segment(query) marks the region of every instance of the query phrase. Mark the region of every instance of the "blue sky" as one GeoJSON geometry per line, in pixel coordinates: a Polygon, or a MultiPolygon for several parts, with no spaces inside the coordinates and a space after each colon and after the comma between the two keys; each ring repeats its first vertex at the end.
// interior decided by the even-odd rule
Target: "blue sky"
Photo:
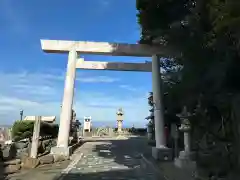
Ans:
{"type": "MultiPolygon", "coordinates": [[[[59,117],[64,85],[64,78],[66,71],[67,59],[67,55],[59,54],[49,54],[42,52],[39,39],[68,40],[93,41],[136,43],[140,39],[140,29],[137,23],[136,16],[135,0],[44,0],[38,1],[26,0],[22,1],[12,0],[0,0],[0,63],[0,116],[1,124],[10,124],[19,118],[19,111],[23,109],[25,115],[54,115],[59,117]]],[[[125,117],[124,124],[127,126],[134,124],[136,126],[144,126],[146,123],[145,117],[148,116],[147,94],[151,89],[151,73],[80,70],[78,69],[75,88],[74,108],[80,120],[84,116],[92,116],[93,121],[107,121],[111,124],[115,123],[117,108],[122,107],[125,112],[125,117]]],[[[146,58],[87,55],[82,55],[86,60],[109,61],[142,62],[150,59],[146,58]]]]}

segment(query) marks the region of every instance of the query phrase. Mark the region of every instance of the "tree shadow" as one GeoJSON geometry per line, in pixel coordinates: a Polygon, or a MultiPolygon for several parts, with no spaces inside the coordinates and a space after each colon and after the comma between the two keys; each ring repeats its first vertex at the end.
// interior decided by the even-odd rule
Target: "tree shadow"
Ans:
{"type": "Polygon", "coordinates": [[[126,170],[113,170],[100,172],[84,173],[79,172],[66,174],[62,174],[62,176],[54,178],[53,180],[74,180],[78,179],[85,180],[102,180],[100,179],[107,180],[117,180],[130,179],[128,180],[134,179],[138,179],[157,180],[163,180],[165,179],[155,176],[157,175],[151,174],[147,174],[143,175],[143,176],[138,173],[140,173],[139,171],[141,170],[132,169],[128,169],[126,170]]]}
{"type": "MultiPolygon", "coordinates": [[[[95,148],[92,151],[97,153],[97,156],[102,157],[106,159],[114,159],[114,161],[118,164],[126,166],[130,168],[137,165],[137,164],[131,162],[135,162],[133,161],[141,158],[141,154],[145,152],[150,152],[151,148],[147,145],[147,142],[144,137],[130,137],[127,139],[109,140],[104,142],[104,144],[96,144],[95,148]]],[[[134,161],[137,162],[139,161],[134,161]]]]}

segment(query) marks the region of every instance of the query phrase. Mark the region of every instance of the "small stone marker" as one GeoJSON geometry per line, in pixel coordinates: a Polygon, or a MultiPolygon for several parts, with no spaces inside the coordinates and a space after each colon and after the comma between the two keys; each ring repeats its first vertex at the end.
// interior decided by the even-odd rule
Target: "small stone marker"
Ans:
{"type": "Polygon", "coordinates": [[[33,158],[37,158],[38,149],[38,145],[40,134],[41,117],[42,116],[37,116],[34,124],[34,128],[33,132],[32,143],[30,157],[33,158]]]}

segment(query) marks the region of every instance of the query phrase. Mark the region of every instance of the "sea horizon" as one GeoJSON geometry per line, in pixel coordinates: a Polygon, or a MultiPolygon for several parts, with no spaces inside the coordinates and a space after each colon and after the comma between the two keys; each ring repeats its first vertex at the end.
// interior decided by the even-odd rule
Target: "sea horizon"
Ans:
{"type": "MultiPolygon", "coordinates": [[[[92,126],[95,127],[108,127],[115,128],[117,127],[117,123],[113,121],[92,121],[92,126]]],[[[139,123],[135,122],[136,123],[130,122],[132,123],[124,123],[123,121],[123,128],[132,128],[134,126],[136,128],[146,128],[146,125],[139,125],[139,123]]],[[[12,126],[13,125],[3,124],[1,126],[0,124],[0,128],[11,128],[12,126]]],[[[82,125],[80,126],[83,126],[83,121],[80,120],[80,121],[82,125]]],[[[56,124],[59,124],[59,122],[56,122],[56,124]]]]}

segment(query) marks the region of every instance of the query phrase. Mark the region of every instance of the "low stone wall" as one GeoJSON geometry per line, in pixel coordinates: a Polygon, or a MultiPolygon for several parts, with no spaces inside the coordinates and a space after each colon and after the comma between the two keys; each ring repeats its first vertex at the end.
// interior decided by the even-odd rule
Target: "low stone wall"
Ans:
{"type": "Polygon", "coordinates": [[[21,161],[20,159],[16,159],[14,160],[4,161],[0,162],[0,172],[3,174],[0,174],[0,177],[1,179],[3,175],[10,174],[17,172],[21,169],[21,161]]]}
{"type": "Polygon", "coordinates": [[[50,155],[52,154],[48,154],[37,158],[33,158],[26,156],[24,158],[24,156],[20,159],[9,160],[0,162],[0,172],[2,172],[4,173],[0,175],[6,175],[15,173],[22,169],[30,169],[38,167],[39,165],[50,164],[55,163],[53,162],[58,162],[66,160],[66,158],[65,157],[50,155]]]}
{"type": "MultiPolygon", "coordinates": [[[[57,155],[46,153],[51,151],[46,148],[45,155],[44,153],[38,155],[38,158],[32,158],[28,156],[28,153],[24,153],[20,155],[22,156],[15,158],[17,159],[9,159],[11,158],[5,159],[7,158],[2,158],[0,161],[0,173],[3,172],[3,174],[0,174],[0,177],[6,175],[10,174],[15,173],[22,169],[30,169],[35,168],[42,165],[47,164],[52,164],[56,162],[60,162],[62,161],[69,160],[69,157],[66,157],[62,155],[57,155]]],[[[80,146],[84,143],[84,141],[80,141],[70,146],[72,153],[80,146]]],[[[26,144],[21,144],[20,142],[17,146],[19,147],[26,148],[26,144]]],[[[43,144],[48,144],[50,143],[44,142],[45,140],[41,143],[44,146],[43,144]]],[[[50,146],[45,146],[48,147],[50,146]]]]}
{"type": "MultiPolygon", "coordinates": [[[[25,161],[28,157],[30,153],[31,148],[31,144],[32,143],[27,140],[25,141],[14,142],[10,144],[2,144],[0,150],[0,172],[2,172],[5,174],[9,174],[14,173],[21,169],[24,164],[30,164],[28,163],[24,163],[25,161]]],[[[39,161],[40,165],[43,161],[46,162],[51,162],[51,157],[44,157],[50,153],[50,151],[51,147],[56,146],[56,140],[54,139],[47,139],[50,137],[43,137],[45,138],[41,138],[39,142],[38,149],[39,155],[38,153],[39,159],[39,161]]]]}
{"type": "MultiPolygon", "coordinates": [[[[18,142],[13,142],[13,143],[8,145],[4,145],[1,147],[2,155],[2,159],[4,160],[21,159],[22,156],[29,155],[31,148],[31,142],[27,141],[20,141],[18,142]]],[[[54,139],[48,139],[44,138],[39,141],[38,150],[39,155],[46,154],[50,152],[51,147],[57,146],[56,145],[56,140],[54,139]]]]}

